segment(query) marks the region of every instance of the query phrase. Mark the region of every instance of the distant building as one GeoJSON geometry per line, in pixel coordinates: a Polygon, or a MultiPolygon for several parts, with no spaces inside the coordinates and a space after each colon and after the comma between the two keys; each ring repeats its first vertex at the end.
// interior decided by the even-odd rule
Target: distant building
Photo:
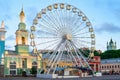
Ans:
{"type": "Polygon", "coordinates": [[[116,48],[116,42],[113,42],[112,38],[109,43],[108,41],[107,44],[107,50],[116,50],[117,46],[116,48]]]}
{"type": "Polygon", "coordinates": [[[120,75],[120,58],[115,58],[117,59],[107,59],[101,60],[101,65],[100,69],[101,67],[101,72],[104,73],[109,73],[110,74],[115,73],[119,73],[120,75]]]}
{"type": "Polygon", "coordinates": [[[94,73],[95,72],[100,72],[101,71],[100,67],[101,65],[101,60],[100,56],[94,56],[92,60],[90,61],[89,62],[90,65],[94,73]]]}

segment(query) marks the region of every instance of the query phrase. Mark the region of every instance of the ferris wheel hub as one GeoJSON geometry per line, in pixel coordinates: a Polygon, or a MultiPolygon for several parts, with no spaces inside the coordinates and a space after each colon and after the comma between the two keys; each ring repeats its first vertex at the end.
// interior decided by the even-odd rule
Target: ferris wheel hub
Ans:
{"type": "Polygon", "coordinates": [[[70,34],[66,34],[65,36],[67,40],[71,40],[72,39],[72,35],[70,34]]]}

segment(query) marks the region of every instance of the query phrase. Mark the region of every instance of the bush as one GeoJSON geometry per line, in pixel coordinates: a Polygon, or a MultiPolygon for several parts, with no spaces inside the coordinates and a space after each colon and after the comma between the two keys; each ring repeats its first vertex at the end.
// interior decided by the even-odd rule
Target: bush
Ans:
{"type": "Polygon", "coordinates": [[[37,68],[36,67],[32,67],[30,71],[31,74],[37,74],[37,68]]]}
{"type": "Polygon", "coordinates": [[[22,75],[23,77],[27,77],[25,70],[24,72],[23,70],[22,75]]]}

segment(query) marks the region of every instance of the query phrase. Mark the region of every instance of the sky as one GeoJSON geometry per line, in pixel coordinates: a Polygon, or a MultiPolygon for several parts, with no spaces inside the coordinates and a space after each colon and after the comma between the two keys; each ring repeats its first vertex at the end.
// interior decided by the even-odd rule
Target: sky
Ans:
{"type": "Polygon", "coordinates": [[[18,28],[19,20],[19,14],[21,11],[22,5],[25,13],[26,18],[26,22],[27,28],[29,30],[31,25],[32,25],[33,20],[38,12],[42,9],[46,7],[55,3],[66,3],[74,6],[81,10],[89,19],[91,22],[94,29],[95,35],[96,45],[96,49],[99,50],[105,51],[106,49],[106,45],[108,40],[109,42],[112,37],[113,41],[116,41],[117,45],[117,49],[120,49],[120,29],[120,0],[0,0],[0,22],[4,21],[6,30],[7,31],[6,36],[6,41],[5,48],[8,49],[14,49],[15,43],[15,32],[18,28]]]}

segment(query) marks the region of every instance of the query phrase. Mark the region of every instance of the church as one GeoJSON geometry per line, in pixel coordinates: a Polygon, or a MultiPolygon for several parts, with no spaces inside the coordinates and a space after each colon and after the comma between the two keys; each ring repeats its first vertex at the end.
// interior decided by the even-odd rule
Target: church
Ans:
{"type": "Polygon", "coordinates": [[[116,47],[116,42],[113,42],[112,38],[109,43],[108,41],[107,44],[107,50],[116,50],[117,46],[116,47]]]}
{"type": "Polygon", "coordinates": [[[33,68],[33,67],[39,70],[40,70],[42,64],[40,62],[40,57],[39,59],[33,54],[29,52],[29,42],[28,44],[29,33],[27,29],[26,30],[25,18],[25,14],[23,10],[23,7],[22,9],[19,16],[20,17],[20,21],[18,25],[18,28],[15,33],[16,37],[15,51],[11,50],[5,50],[5,34],[6,32],[4,26],[4,22],[2,22],[0,30],[0,58],[1,62],[0,60],[1,64],[5,65],[4,66],[4,73],[5,77],[7,75],[21,75],[23,71],[28,75],[31,74],[31,68],[33,68]],[[1,57],[5,56],[4,57],[4,58],[1,57]]]}

